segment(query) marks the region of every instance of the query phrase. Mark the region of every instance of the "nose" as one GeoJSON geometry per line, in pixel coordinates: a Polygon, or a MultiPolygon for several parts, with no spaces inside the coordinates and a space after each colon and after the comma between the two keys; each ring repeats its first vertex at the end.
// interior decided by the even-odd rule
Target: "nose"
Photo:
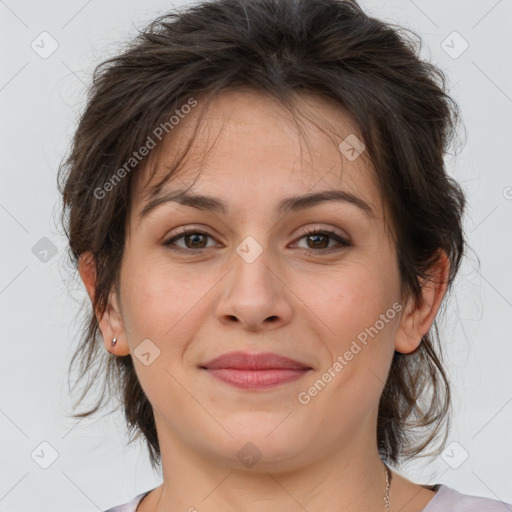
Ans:
{"type": "Polygon", "coordinates": [[[232,266],[221,284],[221,292],[216,309],[217,318],[223,323],[229,325],[238,324],[242,329],[253,332],[274,329],[281,327],[290,321],[293,316],[293,310],[290,300],[293,295],[285,281],[284,274],[279,267],[279,262],[271,258],[270,251],[263,248],[248,237],[247,242],[241,244],[233,255],[232,266]]]}

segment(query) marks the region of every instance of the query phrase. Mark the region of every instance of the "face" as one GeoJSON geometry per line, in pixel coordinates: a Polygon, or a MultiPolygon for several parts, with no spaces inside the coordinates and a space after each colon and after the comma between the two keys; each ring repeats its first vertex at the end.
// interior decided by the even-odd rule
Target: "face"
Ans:
{"type": "Polygon", "coordinates": [[[255,93],[229,91],[214,100],[181,169],[164,185],[153,208],[147,208],[149,187],[163,176],[175,153],[190,137],[199,108],[187,115],[164,141],[156,175],[151,180],[148,165],[135,181],[117,302],[119,314],[107,320],[120,342],[132,356],[139,381],[153,407],[162,453],[187,449],[216,462],[242,468],[244,456],[261,456],[260,469],[295,468],[343,451],[357,455],[376,446],[375,433],[378,406],[393,354],[402,336],[404,306],[399,299],[400,282],[395,249],[384,223],[384,208],[367,158],[347,158],[337,145],[350,134],[357,132],[344,112],[315,97],[301,96],[301,110],[317,122],[304,121],[304,140],[289,115],[270,100],[255,93]],[[232,352],[275,354],[295,361],[290,364],[268,359],[250,370],[231,358],[215,367],[211,360],[232,352]],[[214,209],[211,203],[189,204],[159,198],[186,188],[189,195],[208,195],[225,206],[214,209]],[[336,199],[317,201],[287,201],[288,208],[279,209],[283,200],[323,192],[338,193],[336,199]],[[317,127],[322,120],[337,128],[339,140],[334,140],[317,127]]]}

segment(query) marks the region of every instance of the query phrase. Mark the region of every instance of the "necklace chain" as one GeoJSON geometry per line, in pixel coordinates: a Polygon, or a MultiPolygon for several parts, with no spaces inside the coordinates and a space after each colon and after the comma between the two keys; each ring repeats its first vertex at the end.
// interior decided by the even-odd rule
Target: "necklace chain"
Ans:
{"type": "Polygon", "coordinates": [[[390,510],[390,471],[386,464],[385,466],[384,464],[385,469],[386,483],[386,491],[384,500],[385,506],[385,512],[389,512],[390,510]]]}

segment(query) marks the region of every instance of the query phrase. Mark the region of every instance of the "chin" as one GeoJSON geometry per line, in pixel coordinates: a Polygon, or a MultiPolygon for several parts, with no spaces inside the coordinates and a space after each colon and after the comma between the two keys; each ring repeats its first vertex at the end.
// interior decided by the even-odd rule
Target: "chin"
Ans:
{"type": "Polygon", "coordinates": [[[211,452],[216,451],[214,455],[224,460],[224,464],[237,469],[245,469],[254,471],[273,470],[290,470],[298,467],[300,459],[305,459],[301,462],[306,463],[305,447],[311,448],[311,440],[312,436],[308,436],[304,425],[299,425],[292,420],[292,415],[286,419],[288,413],[262,413],[255,412],[239,414],[235,421],[226,419],[219,421],[231,435],[226,433],[216,437],[215,444],[203,447],[211,452]]]}

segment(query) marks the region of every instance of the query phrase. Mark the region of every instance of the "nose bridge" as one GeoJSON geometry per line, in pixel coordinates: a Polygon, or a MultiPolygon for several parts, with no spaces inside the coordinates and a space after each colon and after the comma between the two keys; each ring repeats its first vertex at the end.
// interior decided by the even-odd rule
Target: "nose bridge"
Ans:
{"type": "Polygon", "coordinates": [[[268,238],[261,230],[257,232],[253,230],[253,234],[245,236],[239,244],[235,248],[235,254],[233,255],[234,273],[235,284],[252,287],[267,288],[266,293],[270,291],[268,288],[271,284],[272,280],[268,274],[272,274],[270,267],[271,262],[269,261],[270,253],[268,238]]]}

